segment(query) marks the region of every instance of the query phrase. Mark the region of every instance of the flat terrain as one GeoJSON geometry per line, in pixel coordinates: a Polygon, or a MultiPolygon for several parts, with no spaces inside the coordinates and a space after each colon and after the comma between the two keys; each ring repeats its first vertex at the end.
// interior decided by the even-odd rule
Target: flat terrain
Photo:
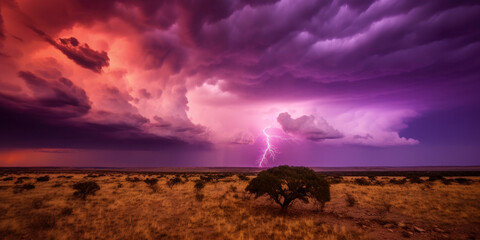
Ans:
{"type": "Polygon", "coordinates": [[[255,177],[255,173],[203,173],[191,171],[187,173],[143,172],[120,172],[93,170],[85,171],[57,170],[46,171],[5,170],[0,178],[0,238],[7,239],[480,239],[480,176],[431,178],[425,177],[408,179],[403,176],[349,177],[330,176],[332,199],[322,212],[314,203],[295,202],[286,216],[279,212],[280,208],[267,198],[255,199],[244,191],[249,179],[255,177]],[[101,187],[94,196],[88,196],[86,202],[73,196],[72,184],[83,181],[95,181],[101,187]],[[143,182],[147,178],[155,178],[160,181],[152,187],[143,182]],[[206,186],[198,191],[194,186],[201,177],[206,186]],[[172,178],[178,178],[182,181],[174,185],[167,184],[172,178]],[[37,181],[38,177],[49,175],[48,181],[37,181]]]}

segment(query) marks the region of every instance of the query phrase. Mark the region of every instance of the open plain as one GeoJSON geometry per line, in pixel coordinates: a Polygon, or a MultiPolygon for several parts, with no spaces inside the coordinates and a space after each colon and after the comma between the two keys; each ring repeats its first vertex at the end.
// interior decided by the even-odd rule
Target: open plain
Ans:
{"type": "Polygon", "coordinates": [[[266,197],[256,199],[244,190],[249,181],[255,177],[256,173],[188,172],[184,173],[99,171],[95,170],[70,172],[55,171],[49,172],[9,170],[3,172],[0,178],[0,238],[5,239],[480,239],[480,177],[472,176],[453,177],[433,176],[412,177],[398,176],[329,176],[331,199],[322,211],[319,206],[313,203],[294,202],[286,214],[280,213],[278,205],[266,197]],[[73,195],[75,191],[72,187],[76,182],[95,181],[100,188],[94,195],[88,195],[85,201],[73,195]],[[144,179],[158,179],[157,183],[147,184],[144,179]],[[203,187],[195,187],[198,182],[203,183],[203,187]]]}

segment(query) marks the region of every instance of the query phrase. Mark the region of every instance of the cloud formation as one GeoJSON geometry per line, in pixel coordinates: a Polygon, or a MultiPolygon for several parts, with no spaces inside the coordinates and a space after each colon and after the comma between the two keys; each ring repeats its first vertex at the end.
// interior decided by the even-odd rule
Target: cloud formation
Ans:
{"type": "Polygon", "coordinates": [[[321,141],[327,139],[333,139],[342,138],[343,136],[341,133],[332,127],[322,118],[315,118],[314,116],[310,116],[304,115],[298,118],[293,119],[289,113],[285,112],[278,115],[277,120],[281,126],[283,130],[287,133],[313,141],[321,141]]]}
{"type": "Polygon", "coordinates": [[[74,37],[66,38],[60,38],[56,41],[42,31],[37,29],[34,27],[29,27],[36,33],[45,38],[46,41],[59,50],[69,58],[79,65],[83,67],[91,70],[95,72],[100,73],[103,67],[109,67],[109,59],[107,53],[104,51],[101,52],[91,49],[88,44],[80,44],[78,40],[74,37]]]}
{"type": "Polygon", "coordinates": [[[18,76],[24,80],[27,86],[32,91],[32,97],[23,99],[11,96],[10,99],[11,104],[17,105],[22,108],[26,108],[30,111],[35,111],[42,114],[46,117],[63,118],[68,118],[82,116],[86,114],[91,108],[88,98],[84,90],[74,85],[72,81],[66,78],[61,77],[55,81],[47,81],[46,79],[39,77],[28,71],[19,71],[18,76]]]}
{"type": "MultiPolygon", "coordinates": [[[[480,72],[480,53],[479,32],[476,23],[480,21],[480,3],[476,1],[397,1],[387,0],[353,1],[335,0],[327,1],[305,0],[251,1],[247,0],[151,1],[113,0],[100,1],[27,0],[9,1],[1,4],[0,27],[0,105],[6,114],[33,119],[43,123],[30,125],[53,130],[55,125],[69,130],[71,139],[89,139],[82,132],[94,134],[94,128],[103,138],[127,142],[139,147],[142,141],[184,143],[226,142],[245,145],[254,143],[264,127],[278,123],[288,133],[314,141],[380,146],[416,145],[420,140],[399,133],[408,126],[408,121],[434,109],[443,109],[466,104],[477,104],[480,72]],[[289,114],[302,117],[294,119],[289,114]]],[[[71,145],[85,146],[89,144],[72,141],[71,145]]]]}
{"type": "MultiPolygon", "coordinates": [[[[61,76],[55,80],[47,79],[27,71],[19,71],[18,76],[25,81],[27,87],[31,91],[30,95],[20,96],[0,94],[0,113],[2,121],[0,132],[1,136],[10,136],[6,138],[0,138],[1,148],[78,148],[101,149],[125,149],[158,150],[185,146],[189,146],[189,142],[181,139],[180,135],[160,135],[149,133],[146,129],[155,127],[150,121],[141,115],[128,112],[120,113],[101,111],[91,111],[91,103],[85,91],[77,86],[70,80],[61,76]]],[[[202,133],[203,128],[193,130],[193,126],[179,123],[171,131],[181,131],[187,133],[193,132],[197,134],[202,133]]],[[[208,143],[198,143],[193,147],[208,147],[208,143]]],[[[163,126],[169,130],[171,126],[163,126]]]]}

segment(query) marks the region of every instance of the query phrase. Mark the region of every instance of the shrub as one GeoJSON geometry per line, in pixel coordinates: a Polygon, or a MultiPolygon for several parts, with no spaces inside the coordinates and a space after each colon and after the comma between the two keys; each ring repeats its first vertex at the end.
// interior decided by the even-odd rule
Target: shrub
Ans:
{"type": "Polygon", "coordinates": [[[354,180],[356,184],[363,186],[365,186],[370,185],[370,183],[367,179],[363,178],[357,178],[354,180]]]}
{"type": "Polygon", "coordinates": [[[205,186],[205,183],[201,180],[197,180],[195,183],[194,187],[197,192],[202,190],[205,186]]]}
{"type": "Polygon", "coordinates": [[[200,176],[200,180],[201,180],[205,182],[209,182],[213,181],[213,177],[209,175],[202,175],[200,176]]]}
{"type": "Polygon", "coordinates": [[[376,180],[370,184],[373,184],[371,185],[384,186],[385,184],[385,183],[381,181],[377,180],[376,180]]]}
{"type": "Polygon", "coordinates": [[[36,178],[37,182],[46,182],[50,180],[50,177],[47,175],[44,176],[36,178]]]}
{"type": "Polygon", "coordinates": [[[444,185],[450,185],[451,184],[453,180],[445,178],[444,178],[441,180],[444,185]]]}
{"type": "Polygon", "coordinates": [[[127,177],[126,180],[126,181],[133,182],[137,182],[141,181],[138,177],[134,177],[134,178],[127,177]]]}
{"type": "Polygon", "coordinates": [[[57,178],[61,178],[70,179],[74,176],[69,176],[59,175],[61,176],[57,176],[57,178]]]}
{"type": "Polygon", "coordinates": [[[25,190],[30,190],[35,188],[35,185],[33,184],[24,184],[20,187],[25,190]]]}
{"type": "Polygon", "coordinates": [[[423,181],[419,176],[410,176],[409,179],[410,183],[420,184],[424,182],[423,181]]]}
{"type": "Polygon", "coordinates": [[[58,182],[53,185],[51,186],[55,188],[63,186],[61,185],[63,184],[58,182]]]}
{"type": "Polygon", "coordinates": [[[224,174],[216,174],[215,177],[218,181],[218,179],[223,179],[231,176],[233,174],[226,173],[224,174]]]}
{"type": "Polygon", "coordinates": [[[92,181],[89,181],[85,182],[79,182],[73,185],[73,189],[78,190],[74,192],[74,196],[83,200],[86,200],[86,197],[89,195],[95,195],[95,192],[101,189],[100,188],[100,187],[96,182],[92,181]]]}
{"type": "Polygon", "coordinates": [[[172,178],[167,181],[167,185],[170,189],[171,188],[175,185],[182,183],[182,179],[178,176],[176,176],[172,178]]]}
{"type": "Polygon", "coordinates": [[[148,185],[153,185],[157,184],[158,180],[159,179],[153,178],[148,178],[143,181],[148,185]]]}
{"type": "Polygon", "coordinates": [[[100,175],[92,174],[91,173],[83,177],[86,178],[98,178],[99,176],[100,175]]]}
{"type": "Polygon", "coordinates": [[[10,176],[11,177],[6,177],[1,180],[5,181],[12,181],[14,178],[10,176]]]}
{"type": "Polygon", "coordinates": [[[432,181],[431,182],[439,180],[443,180],[444,178],[443,176],[437,175],[432,175],[434,176],[429,176],[428,181],[432,181]]]}
{"type": "Polygon", "coordinates": [[[153,192],[158,192],[159,188],[158,190],[158,184],[157,186],[158,179],[154,178],[148,178],[144,180],[144,181],[153,192]]]}
{"type": "Polygon", "coordinates": [[[260,172],[255,178],[250,181],[245,190],[248,192],[255,194],[255,198],[265,195],[268,195],[273,201],[281,206],[282,212],[286,212],[289,205],[297,199],[307,203],[310,198],[324,205],[324,203],[330,200],[330,191],[329,184],[324,177],[318,175],[311,169],[304,167],[292,167],[284,165],[284,166],[275,167],[260,172]]]}
{"type": "Polygon", "coordinates": [[[355,205],[356,201],[355,197],[351,194],[350,193],[346,193],[346,195],[345,199],[347,203],[347,206],[352,207],[355,205]]]}
{"type": "Polygon", "coordinates": [[[237,175],[240,180],[245,181],[249,181],[250,180],[249,177],[245,176],[247,175],[241,174],[239,174],[237,175]]]}
{"type": "Polygon", "coordinates": [[[237,187],[233,185],[230,185],[229,190],[232,192],[236,192],[237,191],[237,187]]]}
{"type": "Polygon", "coordinates": [[[16,185],[14,188],[14,193],[18,193],[23,191],[24,190],[30,190],[35,188],[35,185],[31,184],[24,184],[22,185],[16,185]]]}
{"type": "Polygon", "coordinates": [[[343,181],[343,177],[339,176],[332,176],[334,177],[330,177],[327,179],[330,184],[338,184],[342,182],[343,181]]]}
{"type": "Polygon", "coordinates": [[[460,184],[465,185],[469,185],[471,184],[471,180],[470,179],[462,178],[458,178],[454,179],[454,181],[460,184]]]}
{"type": "Polygon", "coordinates": [[[16,184],[20,184],[24,182],[24,180],[32,179],[29,177],[24,177],[26,176],[22,177],[17,178],[17,179],[15,183],[16,184]]]}
{"type": "Polygon", "coordinates": [[[394,184],[401,185],[406,183],[407,179],[405,178],[399,180],[394,178],[393,178],[388,181],[392,184],[394,184]]]}

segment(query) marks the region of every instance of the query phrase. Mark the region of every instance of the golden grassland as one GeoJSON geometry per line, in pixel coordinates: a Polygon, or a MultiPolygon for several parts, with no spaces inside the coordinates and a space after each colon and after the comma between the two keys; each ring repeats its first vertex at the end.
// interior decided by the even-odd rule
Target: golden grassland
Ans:
{"type": "MultiPolygon", "coordinates": [[[[191,174],[186,182],[169,188],[166,182],[175,175],[166,175],[159,178],[158,188],[155,193],[144,181],[134,182],[126,181],[127,174],[112,174],[88,179],[85,174],[63,174],[49,174],[50,180],[46,182],[35,182],[35,178],[46,174],[33,174],[7,175],[15,178],[10,181],[0,181],[0,238],[7,239],[404,239],[458,239],[479,238],[480,214],[480,178],[470,177],[473,183],[466,185],[455,183],[445,185],[438,181],[431,183],[395,185],[388,183],[389,178],[376,177],[383,185],[362,186],[355,184],[352,177],[344,178],[341,183],[331,185],[331,200],[322,212],[314,203],[295,202],[286,216],[279,213],[279,208],[267,198],[255,199],[244,191],[248,181],[242,181],[235,175],[230,176],[207,183],[201,193],[205,198],[197,199],[194,184],[201,174],[191,174]],[[74,198],[72,185],[78,181],[95,180],[101,188],[94,196],[88,196],[86,201],[74,198]],[[15,179],[21,176],[32,177],[23,183],[35,183],[35,188],[15,193],[15,179]],[[350,208],[344,198],[348,192],[356,201],[350,208]],[[57,178],[61,175],[72,175],[71,179],[57,178]]],[[[143,179],[149,176],[137,174],[128,176],[143,179]]]]}
{"type": "MultiPolygon", "coordinates": [[[[403,215],[418,220],[423,220],[440,224],[467,224],[471,223],[480,224],[480,185],[477,180],[476,183],[469,185],[453,184],[449,185],[445,185],[439,182],[431,184],[409,184],[399,185],[387,184],[383,186],[360,186],[353,184],[340,184],[335,186],[332,190],[334,195],[338,196],[344,193],[350,193],[358,198],[358,207],[365,209],[376,209],[379,213],[386,209],[385,205],[390,205],[390,213],[403,215]]],[[[340,204],[339,208],[343,208],[340,204]]]]}

